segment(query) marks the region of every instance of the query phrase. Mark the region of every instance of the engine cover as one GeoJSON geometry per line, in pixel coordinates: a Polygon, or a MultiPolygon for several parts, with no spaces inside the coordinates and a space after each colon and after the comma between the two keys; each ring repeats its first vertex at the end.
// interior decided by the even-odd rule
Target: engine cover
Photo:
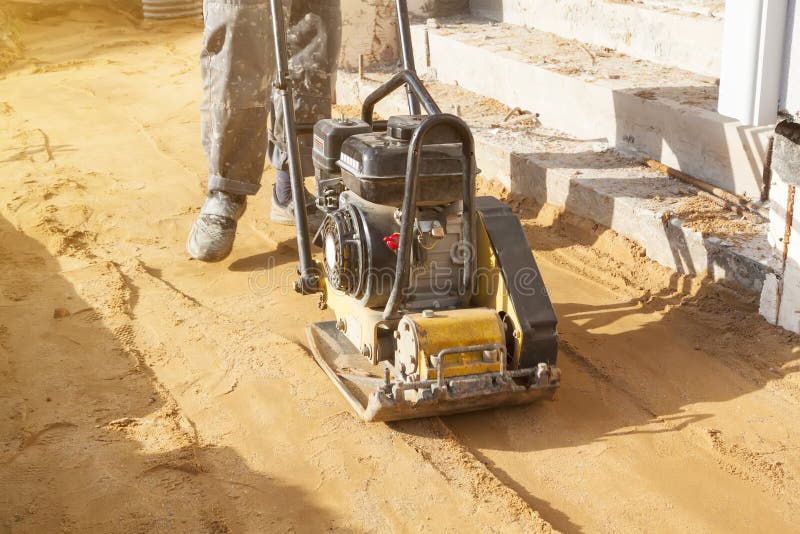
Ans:
{"type": "MultiPolygon", "coordinates": [[[[338,164],[342,171],[342,179],[346,187],[368,202],[396,207],[402,205],[410,139],[424,117],[412,116],[397,116],[389,119],[386,133],[363,133],[350,136],[342,145],[338,164]]],[[[463,199],[463,169],[461,147],[455,134],[447,128],[439,127],[429,131],[421,155],[418,191],[418,206],[446,205],[463,199]]]]}

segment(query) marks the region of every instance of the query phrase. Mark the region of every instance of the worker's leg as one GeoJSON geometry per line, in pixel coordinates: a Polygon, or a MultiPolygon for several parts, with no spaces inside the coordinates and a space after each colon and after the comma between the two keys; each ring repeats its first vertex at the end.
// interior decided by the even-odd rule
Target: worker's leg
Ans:
{"type": "Polygon", "coordinates": [[[201,108],[202,141],[209,167],[208,196],[192,229],[187,247],[193,257],[206,261],[219,261],[228,256],[232,247],[238,221],[245,209],[246,196],[257,193],[264,168],[267,145],[267,123],[269,95],[274,67],[274,60],[271,45],[271,21],[268,0],[204,0],[205,26],[201,56],[201,70],[204,96],[201,108]]]}
{"type": "MultiPolygon", "coordinates": [[[[339,50],[341,19],[338,0],[294,0],[287,40],[291,57],[291,75],[293,82],[295,101],[295,116],[298,123],[314,123],[321,119],[330,117],[336,64],[339,50]]],[[[271,163],[277,172],[271,215],[272,221],[292,224],[294,219],[291,202],[292,195],[283,135],[283,115],[279,95],[273,94],[269,152],[271,163]]],[[[299,136],[301,152],[301,165],[306,176],[313,175],[313,166],[311,158],[312,135],[299,136]]],[[[312,224],[321,218],[314,207],[310,206],[309,213],[312,224]]]]}

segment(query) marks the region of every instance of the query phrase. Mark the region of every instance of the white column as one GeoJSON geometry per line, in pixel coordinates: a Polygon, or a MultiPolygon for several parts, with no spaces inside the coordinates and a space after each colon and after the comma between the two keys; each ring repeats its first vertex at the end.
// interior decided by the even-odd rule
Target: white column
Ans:
{"type": "Polygon", "coordinates": [[[785,29],[788,4],[787,0],[726,0],[725,25],[718,111],[724,115],[732,117],[745,124],[759,126],[773,124],[777,118],[783,62],[785,29]]]}
{"type": "Polygon", "coordinates": [[[785,36],[787,22],[788,0],[764,0],[760,45],[761,53],[759,68],[756,80],[756,88],[754,112],[752,125],[761,126],[775,123],[779,106],[780,94],[784,62],[785,36]]]}
{"type": "Polygon", "coordinates": [[[763,8],[763,0],[727,0],[726,5],[718,110],[720,114],[734,118],[745,124],[751,124],[755,99],[755,79],[758,69],[758,61],[760,41],[761,16],[763,8]]]}

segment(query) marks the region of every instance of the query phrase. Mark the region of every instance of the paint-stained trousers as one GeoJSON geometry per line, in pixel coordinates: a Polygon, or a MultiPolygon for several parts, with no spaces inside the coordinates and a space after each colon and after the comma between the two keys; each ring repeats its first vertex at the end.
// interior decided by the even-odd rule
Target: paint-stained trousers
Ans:
{"type": "MultiPolygon", "coordinates": [[[[205,24],[201,62],[203,97],[201,108],[201,135],[209,166],[208,189],[243,195],[258,193],[267,153],[274,168],[285,169],[287,164],[283,138],[282,113],[278,91],[272,91],[275,67],[270,8],[267,0],[204,0],[204,16],[205,24]]],[[[295,89],[295,110],[298,123],[312,123],[331,115],[332,88],[341,31],[340,12],[337,0],[284,0],[291,73],[295,89]]],[[[310,162],[310,144],[307,139],[300,139],[304,174],[314,174],[310,162]]]]}

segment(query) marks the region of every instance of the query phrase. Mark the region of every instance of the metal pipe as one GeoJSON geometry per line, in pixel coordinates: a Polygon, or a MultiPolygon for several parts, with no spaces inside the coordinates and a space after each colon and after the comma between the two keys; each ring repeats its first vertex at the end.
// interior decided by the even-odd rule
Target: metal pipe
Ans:
{"type": "Polygon", "coordinates": [[[734,206],[739,207],[763,219],[757,206],[753,205],[752,201],[742,196],[726,191],[702,181],[676,169],[674,169],[656,160],[649,159],[644,162],[649,167],[658,171],[667,176],[679,180],[717,197],[734,206]]]}
{"type": "Polygon", "coordinates": [[[418,185],[423,142],[427,134],[433,127],[447,125],[453,128],[460,137],[462,148],[462,162],[464,170],[463,193],[463,221],[464,234],[467,244],[464,264],[462,305],[467,306],[471,297],[471,287],[475,263],[476,240],[475,221],[475,179],[474,142],[470,129],[462,119],[449,113],[427,117],[415,131],[409,144],[401,222],[399,247],[397,253],[396,272],[393,286],[383,314],[385,321],[394,318],[403,300],[403,294],[408,284],[414,221],[416,216],[418,185]]]}
{"type": "MultiPolygon", "coordinates": [[[[416,73],[415,62],[413,52],[413,47],[410,29],[410,21],[407,4],[407,0],[396,0],[400,41],[404,70],[410,71],[416,73]]],[[[415,94],[408,87],[407,94],[410,115],[420,115],[420,104],[415,94]]]]}
{"type": "MultiPolygon", "coordinates": [[[[486,350],[496,350],[500,352],[501,360],[501,371],[494,373],[486,373],[481,376],[495,378],[520,378],[529,377],[538,371],[536,367],[509,371],[502,362],[507,359],[506,345],[498,344],[483,345],[463,347],[457,347],[449,349],[445,349],[438,353],[437,370],[437,378],[430,380],[411,382],[400,382],[396,384],[397,389],[401,391],[420,389],[428,389],[434,386],[444,387],[444,384],[439,380],[443,375],[443,356],[449,353],[470,352],[474,352],[486,350]]],[[[465,377],[454,377],[453,380],[456,381],[465,377]]]]}
{"type": "Polygon", "coordinates": [[[413,71],[405,70],[396,74],[389,80],[373,91],[365,100],[362,106],[362,120],[371,125],[373,124],[373,114],[375,105],[404,84],[415,94],[429,115],[437,115],[441,114],[441,110],[438,106],[417,75],[413,71]]]}
{"type": "Polygon", "coordinates": [[[788,260],[790,243],[792,234],[792,230],[794,222],[794,217],[796,193],[796,186],[789,184],[788,189],[785,229],[783,241],[782,266],[776,301],[776,309],[775,324],[780,325],[782,303],[785,286],[785,274],[788,260]]]}
{"type": "MultiPolygon", "coordinates": [[[[527,369],[512,370],[508,371],[504,374],[500,372],[490,373],[486,373],[480,376],[491,378],[525,378],[535,374],[538,368],[525,368],[527,369]]],[[[397,389],[401,391],[420,389],[428,389],[438,384],[438,378],[433,380],[410,382],[401,382],[396,384],[397,389]]],[[[528,387],[535,389],[553,388],[549,385],[545,386],[540,386],[533,384],[528,387]]],[[[452,382],[458,381],[461,377],[454,377],[452,382]]]]}
{"type": "Polygon", "coordinates": [[[505,364],[507,357],[506,349],[505,345],[499,344],[484,344],[480,345],[447,348],[440,351],[437,356],[437,384],[440,388],[445,386],[444,366],[444,357],[449,354],[476,352],[493,351],[498,351],[500,354],[500,376],[505,376],[506,371],[505,364]]]}
{"type": "Polygon", "coordinates": [[[273,87],[280,94],[284,117],[285,142],[287,151],[297,235],[300,279],[295,283],[295,290],[304,294],[317,292],[319,288],[319,277],[311,254],[308,219],[305,203],[305,190],[302,172],[300,165],[300,152],[297,137],[292,83],[289,73],[289,64],[282,0],[270,0],[272,19],[273,41],[275,49],[277,76],[273,87]]]}

